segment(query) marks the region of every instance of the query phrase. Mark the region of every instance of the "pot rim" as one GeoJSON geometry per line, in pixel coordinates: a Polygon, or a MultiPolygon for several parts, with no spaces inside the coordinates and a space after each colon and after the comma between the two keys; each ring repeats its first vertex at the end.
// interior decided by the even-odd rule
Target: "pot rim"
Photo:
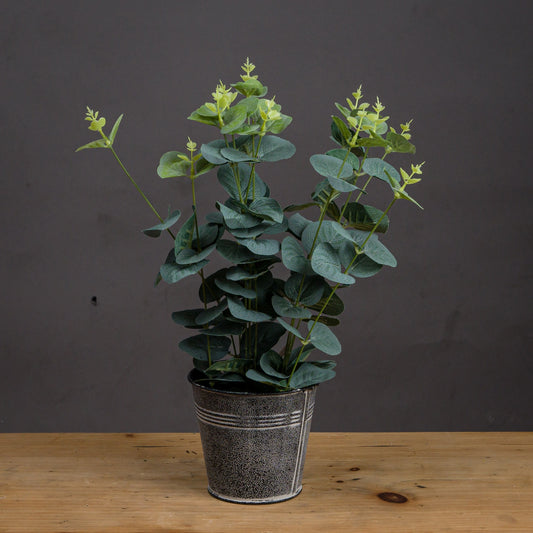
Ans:
{"type": "Polygon", "coordinates": [[[253,396],[268,397],[296,394],[319,387],[317,383],[304,388],[292,389],[288,391],[259,392],[243,391],[231,391],[214,388],[196,382],[193,377],[193,374],[199,372],[197,369],[193,368],[188,374],[188,381],[194,386],[209,392],[220,394],[224,394],[232,396],[253,396]]]}

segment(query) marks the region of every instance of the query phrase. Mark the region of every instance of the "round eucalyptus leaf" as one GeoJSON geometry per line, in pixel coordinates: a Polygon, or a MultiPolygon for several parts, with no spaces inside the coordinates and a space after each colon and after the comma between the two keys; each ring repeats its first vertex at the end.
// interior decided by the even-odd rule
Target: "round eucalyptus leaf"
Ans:
{"type": "Polygon", "coordinates": [[[223,291],[228,294],[239,296],[249,299],[255,299],[256,295],[254,290],[243,287],[240,283],[226,279],[215,279],[215,284],[223,291]]]}
{"type": "Polygon", "coordinates": [[[387,178],[387,173],[393,178],[398,181],[402,180],[401,179],[400,174],[393,166],[379,158],[368,158],[363,162],[362,170],[370,176],[374,176],[390,185],[390,181],[388,177],[387,178]]]}
{"type": "Polygon", "coordinates": [[[186,327],[198,327],[196,321],[196,317],[205,310],[202,308],[196,308],[198,309],[193,309],[178,311],[172,313],[172,320],[178,324],[182,325],[186,327]]]}
{"type": "Polygon", "coordinates": [[[337,338],[329,328],[328,326],[319,322],[315,323],[309,322],[307,324],[309,330],[313,329],[310,336],[310,342],[319,350],[329,355],[338,355],[341,351],[341,345],[337,338]]]}
{"type": "Polygon", "coordinates": [[[310,162],[316,172],[327,178],[350,178],[353,174],[353,169],[351,165],[347,164],[335,157],[323,154],[316,154],[310,157],[310,162]]]}
{"type": "Polygon", "coordinates": [[[234,296],[228,296],[227,298],[229,311],[233,317],[249,322],[261,322],[266,321],[272,318],[268,315],[261,312],[246,308],[241,301],[241,300],[234,296]]]}
{"type": "Polygon", "coordinates": [[[258,158],[262,161],[269,162],[274,162],[287,159],[293,156],[296,150],[295,146],[290,142],[277,136],[267,135],[263,137],[257,153],[258,158]]]}
{"type": "Polygon", "coordinates": [[[281,317],[286,317],[290,318],[303,319],[310,318],[311,312],[307,309],[300,307],[294,305],[281,296],[274,294],[272,297],[272,305],[277,315],[281,317]]]}
{"type": "Polygon", "coordinates": [[[341,271],[341,263],[335,250],[330,244],[322,242],[315,249],[311,261],[311,265],[314,272],[335,283],[339,283],[345,285],[350,285],[355,283],[355,279],[341,271]]]}
{"type": "Polygon", "coordinates": [[[181,266],[176,264],[168,263],[163,264],[160,269],[160,273],[164,281],[170,284],[175,283],[188,276],[195,274],[201,270],[204,266],[208,264],[209,260],[203,260],[194,264],[181,266]]]}
{"type": "Polygon", "coordinates": [[[207,309],[203,311],[196,317],[196,321],[198,325],[203,325],[207,324],[211,322],[221,315],[228,306],[227,300],[224,300],[215,306],[207,309]]]}
{"type": "Polygon", "coordinates": [[[221,150],[225,145],[225,141],[222,139],[218,139],[216,140],[202,145],[200,151],[204,158],[210,163],[215,165],[219,165],[227,163],[227,159],[221,155],[221,150]]]}
{"type": "Polygon", "coordinates": [[[196,359],[203,361],[215,361],[223,358],[228,352],[231,342],[229,338],[225,337],[214,337],[203,334],[199,334],[185,339],[179,343],[179,348],[187,353],[196,359]]]}
{"type": "Polygon", "coordinates": [[[212,244],[199,252],[195,250],[190,248],[186,248],[180,251],[176,256],[175,260],[178,265],[188,265],[196,263],[205,259],[214,250],[216,245],[212,244]]]}
{"type": "Polygon", "coordinates": [[[305,362],[300,364],[298,368],[294,373],[290,381],[291,388],[299,389],[311,386],[334,378],[336,374],[334,370],[314,365],[312,362],[305,362]]]}
{"type": "Polygon", "coordinates": [[[278,241],[269,239],[239,239],[239,242],[243,245],[254,254],[259,255],[267,256],[274,255],[279,252],[280,248],[280,244],[278,241]]]}
{"type": "Polygon", "coordinates": [[[297,241],[292,236],[287,236],[282,240],[281,249],[282,261],[285,267],[291,271],[306,274],[312,274],[313,271],[304,251],[302,249],[297,241]]]}

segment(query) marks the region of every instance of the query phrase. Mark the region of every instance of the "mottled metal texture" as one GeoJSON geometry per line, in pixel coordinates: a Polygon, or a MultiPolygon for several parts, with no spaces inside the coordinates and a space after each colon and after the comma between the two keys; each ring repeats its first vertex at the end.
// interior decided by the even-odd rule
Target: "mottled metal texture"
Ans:
{"type": "Polygon", "coordinates": [[[302,490],[302,475],[317,386],[285,393],[263,394],[216,391],[196,384],[191,380],[204,454],[210,493],[217,498],[238,503],[274,503],[295,497],[302,490]]]}

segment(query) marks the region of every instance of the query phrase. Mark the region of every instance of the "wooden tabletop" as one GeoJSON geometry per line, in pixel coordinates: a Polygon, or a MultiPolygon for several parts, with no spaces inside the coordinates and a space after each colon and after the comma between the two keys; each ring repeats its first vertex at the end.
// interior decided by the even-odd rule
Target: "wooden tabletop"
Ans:
{"type": "Polygon", "coordinates": [[[311,433],[304,475],[303,492],[295,499],[278,504],[255,506],[226,503],[208,496],[199,434],[0,434],[0,532],[207,532],[211,533],[360,532],[521,531],[531,533],[533,528],[533,433],[509,433],[311,433]]]}

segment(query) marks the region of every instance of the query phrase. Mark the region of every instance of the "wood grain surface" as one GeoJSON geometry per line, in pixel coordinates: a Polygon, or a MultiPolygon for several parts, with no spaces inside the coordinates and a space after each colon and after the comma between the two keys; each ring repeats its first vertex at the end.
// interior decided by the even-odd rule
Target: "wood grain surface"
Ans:
{"type": "Polygon", "coordinates": [[[450,531],[533,532],[533,433],[510,433],[311,433],[301,496],[287,502],[258,506],[225,503],[208,496],[199,434],[0,434],[0,532],[208,532],[212,533],[347,532],[433,532],[450,531]]]}

